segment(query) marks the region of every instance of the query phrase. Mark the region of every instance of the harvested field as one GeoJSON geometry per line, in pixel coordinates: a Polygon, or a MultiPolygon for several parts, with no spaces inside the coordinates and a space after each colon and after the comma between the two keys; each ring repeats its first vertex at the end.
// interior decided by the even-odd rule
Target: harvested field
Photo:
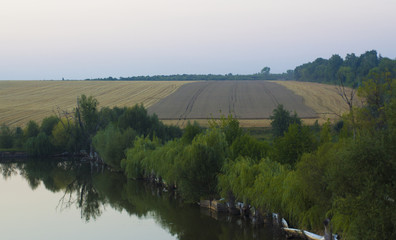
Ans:
{"type": "Polygon", "coordinates": [[[34,120],[40,122],[43,118],[53,114],[57,107],[64,110],[72,110],[76,104],[76,98],[82,94],[91,95],[97,98],[101,107],[108,106],[131,106],[142,103],[145,107],[149,107],[149,112],[158,114],[165,123],[184,127],[188,120],[197,120],[201,125],[206,126],[210,118],[216,118],[231,113],[239,118],[241,127],[268,127],[270,123],[269,117],[278,103],[283,104],[288,110],[297,112],[304,122],[309,124],[318,119],[320,124],[329,118],[334,119],[347,110],[347,106],[338,94],[334,86],[315,83],[288,81],[240,81],[196,82],[156,82],[108,81],[0,81],[0,124],[5,123],[12,126],[22,126],[30,120],[34,120]]]}
{"type": "MultiPolygon", "coordinates": [[[[240,127],[247,128],[251,128],[262,127],[267,128],[271,127],[271,119],[238,119],[240,127]]],[[[180,126],[178,127],[184,128],[188,123],[188,122],[192,123],[195,121],[201,126],[205,127],[209,127],[209,124],[208,119],[176,119],[172,120],[161,120],[164,124],[171,125],[180,126]]],[[[317,119],[319,124],[322,124],[326,122],[326,120],[318,118],[304,118],[306,119],[302,119],[303,124],[308,125],[313,125],[317,119]]]]}
{"type": "MultiPolygon", "coordinates": [[[[175,125],[180,127],[183,128],[188,124],[188,122],[192,123],[195,121],[201,126],[205,127],[209,127],[209,119],[176,119],[174,120],[161,120],[164,124],[171,125],[175,125]]],[[[239,119],[239,125],[244,128],[255,127],[271,127],[271,120],[269,119],[239,119]]]]}
{"type": "MultiPolygon", "coordinates": [[[[270,81],[282,85],[294,92],[294,93],[303,97],[303,103],[313,109],[319,116],[322,121],[328,119],[333,120],[339,118],[339,116],[348,111],[348,106],[339,94],[336,86],[324,84],[307,82],[289,81],[270,81]]],[[[357,106],[361,105],[361,102],[356,95],[354,104],[357,106]]],[[[352,90],[348,88],[349,92],[352,90]]]]}
{"type": "Polygon", "coordinates": [[[148,107],[177,90],[181,86],[187,82],[157,82],[105,81],[0,81],[0,124],[5,123],[12,126],[22,126],[30,120],[34,120],[40,122],[43,118],[53,114],[57,107],[64,110],[72,110],[76,105],[76,98],[82,94],[91,95],[98,99],[100,107],[107,106],[111,107],[116,106],[133,106],[141,103],[146,107],[148,107]]]}
{"type": "Polygon", "coordinates": [[[305,105],[302,97],[297,95],[287,88],[273,82],[263,81],[207,81],[203,82],[195,82],[183,85],[177,91],[148,108],[149,113],[156,113],[160,119],[172,120],[201,119],[219,118],[222,114],[226,115],[231,114],[239,119],[268,119],[272,114],[273,109],[279,104],[283,104],[286,109],[290,111],[296,111],[301,118],[316,118],[317,115],[315,111],[305,105]]]}

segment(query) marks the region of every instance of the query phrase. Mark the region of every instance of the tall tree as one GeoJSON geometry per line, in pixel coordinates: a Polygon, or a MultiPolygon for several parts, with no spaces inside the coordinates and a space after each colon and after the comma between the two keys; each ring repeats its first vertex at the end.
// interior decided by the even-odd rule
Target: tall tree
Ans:
{"type": "Polygon", "coordinates": [[[273,115],[269,117],[272,121],[271,124],[273,135],[276,137],[280,137],[284,135],[284,134],[288,129],[290,124],[296,123],[301,126],[301,118],[300,120],[295,112],[292,116],[289,111],[286,110],[282,104],[279,104],[276,109],[273,110],[273,115]]]}
{"type": "Polygon", "coordinates": [[[88,97],[84,94],[77,98],[76,117],[83,136],[85,139],[86,146],[90,148],[91,154],[93,150],[92,145],[92,138],[98,129],[99,127],[99,118],[97,107],[99,104],[95,98],[91,96],[88,97]]]}
{"type": "Polygon", "coordinates": [[[337,85],[337,91],[344,101],[348,106],[352,125],[353,133],[354,139],[356,135],[356,129],[354,112],[353,110],[354,98],[356,94],[356,90],[357,82],[356,74],[348,67],[341,67],[338,72],[337,75],[338,80],[337,85]],[[348,88],[345,86],[349,83],[352,87],[353,88],[348,88]]]}

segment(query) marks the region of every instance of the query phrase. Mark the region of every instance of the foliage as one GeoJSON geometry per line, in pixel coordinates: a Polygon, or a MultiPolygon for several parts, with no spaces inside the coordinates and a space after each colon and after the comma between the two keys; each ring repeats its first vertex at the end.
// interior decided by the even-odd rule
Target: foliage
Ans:
{"type": "Polygon", "coordinates": [[[222,170],[222,174],[219,176],[219,188],[223,196],[227,196],[228,192],[232,192],[236,199],[237,200],[245,202],[250,202],[250,193],[252,192],[252,188],[254,188],[254,183],[256,178],[259,173],[259,169],[257,164],[251,159],[247,157],[239,157],[234,161],[230,161],[225,164],[222,170]]]}
{"type": "Polygon", "coordinates": [[[288,164],[293,167],[300,159],[303,154],[315,150],[317,143],[315,137],[308,126],[301,126],[297,124],[293,124],[289,126],[288,130],[283,137],[275,139],[271,155],[272,159],[283,164],[288,164]]]}
{"type": "Polygon", "coordinates": [[[201,197],[213,197],[217,192],[217,174],[219,173],[226,155],[226,149],[227,145],[224,133],[219,129],[210,129],[203,133],[196,135],[191,143],[186,142],[182,140],[171,141],[162,146],[159,143],[155,138],[152,142],[149,138],[136,138],[133,148],[128,149],[126,159],[121,161],[121,166],[127,176],[131,178],[154,177],[160,177],[166,182],[171,185],[177,185],[183,198],[189,201],[197,201],[201,197]]]}
{"type": "Polygon", "coordinates": [[[197,200],[201,197],[206,197],[213,198],[217,193],[217,174],[219,173],[224,161],[226,154],[226,149],[227,143],[224,135],[219,129],[213,129],[199,135],[193,140],[192,144],[188,146],[184,149],[183,156],[185,160],[177,164],[181,175],[181,180],[179,186],[183,197],[189,200],[197,200]]]}
{"type": "Polygon", "coordinates": [[[88,96],[84,95],[84,94],[77,98],[77,105],[75,111],[76,119],[80,132],[82,136],[82,142],[83,148],[88,149],[92,153],[92,139],[95,134],[99,129],[99,123],[100,123],[98,110],[97,105],[98,107],[99,103],[96,98],[92,96],[88,96]]]}
{"type": "Polygon", "coordinates": [[[39,133],[39,126],[35,121],[31,120],[27,123],[26,129],[25,127],[24,132],[25,139],[26,138],[36,137],[39,133]]]}
{"type": "Polygon", "coordinates": [[[236,139],[242,135],[242,130],[239,125],[239,121],[230,114],[230,115],[226,118],[223,114],[219,120],[213,119],[210,120],[209,123],[210,128],[215,129],[217,128],[221,130],[225,135],[228,145],[231,145],[235,139],[236,139]]]}
{"type": "Polygon", "coordinates": [[[337,148],[330,143],[326,143],[320,147],[317,151],[308,154],[304,154],[301,159],[296,165],[296,169],[290,172],[284,182],[283,189],[282,207],[288,218],[293,222],[304,228],[311,229],[321,229],[323,219],[327,217],[327,213],[331,207],[331,191],[328,190],[328,184],[326,176],[330,162],[329,158],[337,148]]]}
{"type": "Polygon", "coordinates": [[[13,146],[13,134],[11,130],[7,125],[3,124],[0,127],[0,148],[12,148],[13,146]]]}
{"type": "MultiPolygon", "coordinates": [[[[340,72],[347,73],[349,79],[355,78],[358,79],[356,83],[360,84],[372,69],[379,67],[381,72],[391,71],[392,77],[396,77],[396,61],[386,58],[378,57],[377,51],[373,50],[372,51],[368,51],[362,54],[358,57],[354,54],[347,54],[344,60],[338,55],[334,55],[329,59],[319,58],[312,62],[301,65],[295,68],[294,73],[295,79],[299,81],[319,82],[336,84],[338,78],[337,74],[340,72]]],[[[347,80],[345,85],[351,86],[352,82],[347,80]]]]}
{"type": "Polygon", "coordinates": [[[202,131],[202,129],[196,121],[195,120],[193,124],[191,124],[189,120],[185,128],[183,133],[182,140],[185,144],[191,144],[196,135],[200,134],[202,131]]]}
{"type": "Polygon", "coordinates": [[[122,131],[114,126],[115,125],[110,124],[106,129],[102,130],[97,133],[93,139],[93,145],[105,163],[116,169],[120,169],[120,163],[123,158],[125,158],[125,150],[133,145],[133,142],[136,136],[136,132],[130,128],[125,129],[127,130],[122,131]]]}
{"type": "Polygon", "coordinates": [[[146,137],[137,137],[134,142],[133,147],[128,149],[126,155],[126,159],[121,160],[121,167],[124,171],[127,177],[136,179],[141,178],[147,176],[151,173],[149,169],[144,169],[145,162],[147,162],[152,151],[158,147],[159,145],[158,141],[155,138],[153,141],[146,137]]]}
{"type": "Polygon", "coordinates": [[[278,163],[265,158],[262,159],[258,162],[248,157],[239,157],[233,161],[229,161],[225,163],[222,172],[219,176],[219,188],[222,196],[230,196],[229,193],[236,197],[236,200],[251,204],[257,208],[275,212],[281,212],[281,206],[283,182],[288,170],[278,163]]]}
{"type": "Polygon", "coordinates": [[[279,137],[283,136],[291,124],[296,124],[301,125],[301,119],[299,118],[295,112],[292,116],[289,111],[286,110],[282,104],[279,104],[276,109],[273,110],[273,115],[269,117],[272,121],[271,120],[271,125],[274,137],[279,137]]]}
{"type": "Polygon", "coordinates": [[[76,113],[77,117],[79,120],[80,127],[82,128],[83,132],[87,131],[87,134],[91,134],[97,130],[97,125],[99,121],[98,116],[98,111],[97,107],[100,103],[92,96],[87,96],[83,94],[78,98],[77,103],[76,113]]]}
{"type": "Polygon", "coordinates": [[[50,116],[43,119],[40,127],[40,131],[45,133],[48,137],[49,136],[52,134],[52,131],[56,125],[57,125],[60,120],[57,116],[50,116]]]}
{"type": "Polygon", "coordinates": [[[37,137],[29,137],[26,143],[26,150],[29,155],[35,157],[43,156],[47,156],[53,153],[54,149],[53,145],[51,143],[49,137],[44,133],[42,132],[37,135],[37,137]]]}
{"type": "Polygon", "coordinates": [[[72,119],[62,118],[53,129],[52,132],[52,142],[54,146],[55,146],[59,149],[65,151],[71,151],[76,150],[77,146],[78,136],[78,129],[74,122],[75,121],[70,120],[72,119]]]}
{"type": "Polygon", "coordinates": [[[160,121],[156,115],[149,115],[143,105],[136,105],[131,108],[125,108],[123,112],[118,119],[118,127],[121,129],[133,128],[136,131],[138,135],[149,136],[152,138],[155,136],[164,141],[170,140],[176,138],[181,137],[182,133],[180,129],[176,127],[170,126],[166,126],[160,121]]]}
{"type": "Polygon", "coordinates": [[[90,80],[113,81],[203,81],[207,81],[209,80],[214,81],[239,80],[243,81],[250,80],[292,80],[294,76],[293,70],[287,70],[286,72],[277,74],[273,73],[270,73],[270,67],[265,67],[258,73],[242,75],[237,74],[237,75],[229,73],[224,75],[216,74],[206,74],[208,75],[200,74],[192,74],[170,75],[142,76],[122,77],[117,78],[113,77],[101,78],[87,79],[85,80],[90,80]]]}
{"type": "Polygon", "coordinates": [[[230,147],[231,155],[231,159],[235,159],[240,156],[248,157],[252,159],[257,161],[263,158],[267,157],[270,148],[267,142],[260,141],[253,137],[247,134],[244,134],[244,135],[237,137],[230,147]]]}
{"type": "Polygon", "coordinates": [[[24,133],[22,128],[20,127],[16,127],[14,133],[13,137],[14,141],[14,147],[19,148],[23,148],[24,140],[24,133]]]}

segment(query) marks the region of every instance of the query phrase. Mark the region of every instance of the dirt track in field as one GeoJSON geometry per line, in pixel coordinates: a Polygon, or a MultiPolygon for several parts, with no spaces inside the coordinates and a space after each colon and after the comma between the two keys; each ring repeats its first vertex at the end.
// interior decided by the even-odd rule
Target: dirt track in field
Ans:
{"type": "Polygon", "coordinates": [[[286,109],[293,112],[296,111],[299,117],[304,118],[317,118],[316,112],[304,104],[303,97],[297,95],[282,85],[273,82],[263,81],[206,81],[204,82],[195,82],[183,85],[175,92],[148,108],[149,113],[156,113],[160,119],[199,119],[218,118],[222,115],[232,114],[239,119],[266,119],[270,117],[274,108],[279,104],[283,104],[286,109]]]}

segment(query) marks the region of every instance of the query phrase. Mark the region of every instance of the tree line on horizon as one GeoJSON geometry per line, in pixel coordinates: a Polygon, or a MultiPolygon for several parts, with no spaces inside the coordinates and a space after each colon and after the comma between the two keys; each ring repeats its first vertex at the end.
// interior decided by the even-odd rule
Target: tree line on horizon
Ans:
{"type": "Polygon", "coordinates": [[[293,70],[288,70],[283,73],[270,73],[270,67],[264,67],[260,72],[252,74],[190,74],[164,75],[147,76],[115,77],[84,79],[87,80],[114,81],[200,81],[211,80],[215,81],[236,80],[291,80],[332,84],[338,84],[341,78],[347,78],[346,86],[356,87],[361,85],[363,80],[367,77],[370,71],[385,72],[389,72],[392,77],[396,77],[396,60],[380,56],[375,49],[364,53],[358,56],[353,53],[347,54],[344,59],[337,54],[333,54],[329,59],[322,58],[318,58],[313,61],[298,66],[293,70]]]}
{"type": "Polygon", "coordinates": [[[337,54],[332,55],[329,59],[318,58],[312,62],[306,63],[296,67],[294,71],[294,79],[298,81],[315,82],[333,84],[338,84],[341,79],[345,79],[348,86],[355,87],[361,86],[363,82],[368,76],[369,73],[377,72],[378,73],[385,72],[389,73],[391,78],[396,78],[396,61],[389,58],[383,57],[374,50],[367,51],[359,56],[357,56],[353,53],[346,55],[345,59],[342,58],[337,54]]]}
{"type": "Polygon", "coordinates": [[[270,73],[270,67],[264,67],[259,73],[251,74],[234,74],[230,73],[226,74],[187,74],[165,75],[143,76],[120,77],[118,78],[114,77],[100,78],[86,79],[84,80],[101,81],[213,81],[240,80],[293,80],[293,70],[289,70],[285,73],[279,73],[281,74],[274,73],[270,73]]]}

